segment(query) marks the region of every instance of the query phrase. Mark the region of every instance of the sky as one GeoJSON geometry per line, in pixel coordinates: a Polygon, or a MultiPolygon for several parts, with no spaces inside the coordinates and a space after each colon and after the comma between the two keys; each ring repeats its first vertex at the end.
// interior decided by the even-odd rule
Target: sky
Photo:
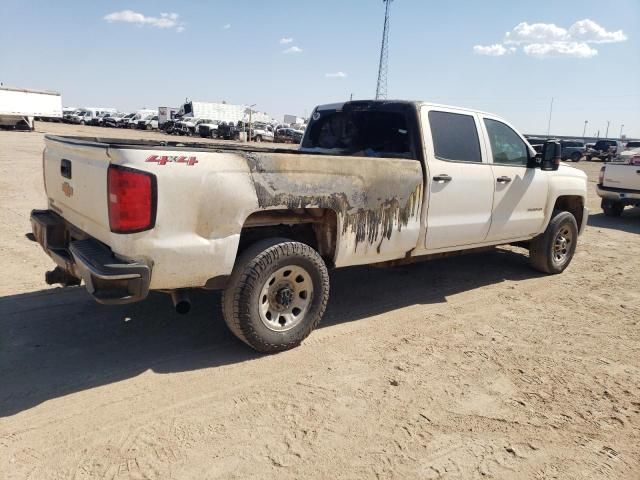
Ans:
{"type": "MultiPolygon", "coordinates": [[[[384,13],[383,0],[280,0],[276,2],[241,0],[55,0],[0,0],[0,80],[4,85],[60,91],[65,106],[99,106],[130,110],[161,106],[178,106],[187,98],[191,100],[251,104],[281,120],[283,114],[309,115],[315,105],[345,100],[374,98],[384,13]]],[[[609,137],[625,134],[640,139],[640,0],[487,1],[469,0],[394,0],[391,6],[389,46],[388,98],[422,100],[484,110],[503,116],[524,133],[547,133],[552,98],[551,134],[581,136],[586,124],[586,134],[604,136],[609,122],[609,137]]]]}

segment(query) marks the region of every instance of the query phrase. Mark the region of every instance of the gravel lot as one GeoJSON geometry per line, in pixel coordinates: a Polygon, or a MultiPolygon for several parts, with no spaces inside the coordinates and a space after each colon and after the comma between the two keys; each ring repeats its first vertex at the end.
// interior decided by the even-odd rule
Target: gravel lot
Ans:
{"type": "Polygon", "coordinates": [[[600,163],[581,162],[575,165],[588,173],[590,218],[571,267],[561,276],[542,276],[527,267],[526,251],[514,248],[390,269],[354,268],[332,272],[332,295],[324,322],[299,349],[272,356],[259,356],[231,336],[220,317],[218,293],[195,293],[192,314],[182,317],[173,312],[167,295],[154,294],[141,304],[111,308],[96,304],[82,288],[59,289],[46,286],[42,275],[54,265],[37,245],[26,240],[30,210],[47,206],[40,173],[44,132],[157,139],[158,133],[38,123],[36,132],[0,132],[0,424],[0,479],[133,479],[362,478],[639,479],[640,466],[640,209],[627,209],[620,220],[604,217],[594,190],[600,163]]]}

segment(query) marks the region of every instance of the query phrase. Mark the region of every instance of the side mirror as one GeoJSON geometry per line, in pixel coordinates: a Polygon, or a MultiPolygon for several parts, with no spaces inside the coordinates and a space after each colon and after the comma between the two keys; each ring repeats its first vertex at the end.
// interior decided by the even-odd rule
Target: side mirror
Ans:
{"type": "Polygon", "coordinates": [[[543,146],[541,156],[540,168],[544,171],[553,171],[558,170],[560,164],[561,158],[561,146],[560,142],[556,141],[547,141],[543,146]]]}

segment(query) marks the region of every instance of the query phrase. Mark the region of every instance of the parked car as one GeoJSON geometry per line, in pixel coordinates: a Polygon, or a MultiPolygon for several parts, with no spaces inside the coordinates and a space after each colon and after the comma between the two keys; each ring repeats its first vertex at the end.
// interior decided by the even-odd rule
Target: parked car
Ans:
{"type": "Polygon", "coordinates": [[[633,148],[627,149],[622,152],[614,158],[614,161],[617,162],[634,165],[640,165],[640,146],[637,148],[633,148]]]}
{"type": "Polygon", "coordinates": [[[541,153],[543,146],[546,142],[547,140],[548,139],[544,138],[529,136],[525,136],[525,137],[529,143],[534,149],[537,153],[541,153]]]}
{"type": "Polygon", "coordinates": [[[640,148],[640,141],[628,141],[625,145],[625,149],[633,149],[640,148]]]}
{"type": "Polygon", "coordinates": [[[586,151],[586,156],[587,160],[598,159],[608,163],[618,152],[622,152],[624,149],[624,145],[621,141],[613,140],[608,140],[598,140],[592,149],[586,151]]]}
{"type": "Polygon", "coordinates": [[[195,134],[197,130],[197,126],[201,123],[211,123],[212,121],[208,119],[202,119],[194,117],[183,117],[176,122],[174,126],[173,132],[182,135],[191,136],[195,134]]]}
{"type": "Polygon", "coordinates": [[[640,149],[635,149],[638,153],[633,155],[629,163],[625,164],[611,163],[604,165],[601,169],[598,183],[596,187],[598,195],[602,198],[601,205],[605,215],[616,217],[622,215],[625,206],[640,206],[640,173],[638,175],[640,163],[640,149]],[[637,161],[637,165],[633,164],[637,161]]]}
{"type": "Polygon", "coordinates": [[[137,124],[137,128],[140,129],[145,130],[158,129],[158,115],[149,115],[145,117],[138,120],[137,124]]]}
{"type": "Polygon", "coordinates": [[[260,352],[277,352],[298,346],[320,322],[329,298],[328,268],[369,264],[388,265],[440,257],[455,252],[515,243],[528,247],[531,267],[547,274],[560,274],[570,263],[589,214],[586,206],[587,178],[584,172],[560,163],[561,148],[558,142],[547,142],[540,157],[511,125],[497,116],[473,110],[416,102],[371,100],[321,106],[314,109],[300,148],[285,153],[273,147],[172,144],[162,141],[140,141],[46,136],[43,165],[49,209],[31,212],[32,235],[59,266],[45,276],[48,283],[77,284],[82,280],[91,296],[103,304],[120,304],[141,301],[152,290],[170,292],[176,310],[184,314],[190,309],[189,288],[222,289],[222,312],[229,329],[240,339],[260,352]]]}
{"type": "MultiPolygon", "coordinates": [[[[259,143],[264,141],[267,142],[274,142],[274,137],[273,126],[261,123],[256,123],[251,125],[251,128],[249,137],[251,140],[259,143]]],[[[248,125],[246,129],[249,129],[248,125]]]]}
{"type": "Polygon", "coordinates": [[[287,143],[300,144],[302,140],[304,133],[300,131],[289,128],[281,128],[276,130],[274,137],[274,142],[279,143],[287,143]]]}
{"type": "Polygon", "coordinates": [[[175,118],[173,119],[167,120],[158,127],[165,133],[168,134],[173,134],[180,119],[179,118],[175,118]]]}
{"type": "Polygon", "coordinates": [[[570,160],[573,162],[579,162],[586,152],[586,148],[584,142],[579,140],[560,140],[562,151],[562,160],[570,160]]]}
{"type": "Polygon", "coordinates": [[[217,133],[220,122],[216,120],[212,121],[204,121],[198,124],[197,131],[200,137],[205,138],[217,138],[217,133]]]}
{"type": "Polygon", "coordinates": [[[134,114],[130,113],[131,114],[120,113],[107,117],[103,118],[103,126],[108,127],[118,128],[128,121],[134,114]]]}
{"type": "Polygon", "coordinates": [[[109,117],[116,114],[109,113],[107,112],[108,113],[103,113],[98,115],[98,116],[91,118],[87,123],[88,125],[97,126],[103,126],[104,124],[104,120],[109,117]]]}
{"type": "Polygon", "coordinates": [[[218,126],[217,134],[217,138],[228,140],[237,138],[239,131],[237,126],[232,122],[226,122],[222,121],[218,126]]]}

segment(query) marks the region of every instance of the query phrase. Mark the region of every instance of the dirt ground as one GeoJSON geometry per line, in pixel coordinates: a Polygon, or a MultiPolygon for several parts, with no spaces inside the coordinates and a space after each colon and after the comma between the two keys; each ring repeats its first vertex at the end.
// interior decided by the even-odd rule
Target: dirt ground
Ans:
{"type": "Polygon", "coordinates": [[[640,469],[640,209],[627,209],[619,220],[603,216],[594,187],[601,164],[584,162],[575,165],[588,173],[591,216],[571,267],[561,276],[543,276],[528,268],[526,252],[515,248],[385,270],[365,267],[333,271],[331,300],[323,324],[298,349],[272,356],[259,356],[231,336],[221,318],[218,293],[196,293],[192,313],[182,317],[173,312],[167,295],[154,294],[141,304],[111,308],[96,304],[82,288],[50,288],[44,283],[43,274],[54,265],[37,245],[26,240],[30,209],[46,207],[40,172],[44,132],[106,136],[157,137],[161,134],[39,123],[35,133],[0,132],[0,479],[137,479],[360,478],[639,479],[640,469]]]}

